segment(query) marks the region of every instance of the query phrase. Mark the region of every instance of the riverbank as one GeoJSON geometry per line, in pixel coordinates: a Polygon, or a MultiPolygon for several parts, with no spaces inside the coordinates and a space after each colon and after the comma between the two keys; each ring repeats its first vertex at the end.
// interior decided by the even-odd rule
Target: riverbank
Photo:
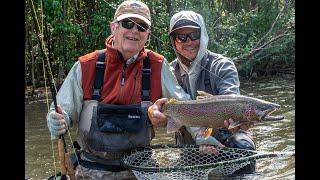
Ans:
{"type": "Polygon", "coordinates": [[[293,80],[294,82],[295,78],[295,74],[287,74],[281,73],[283,74],[279,74],[271,76],[258,76],[255,74],[254,74],[250,77],[249,78],[245,77],[243,77],[239,76],[240,82],[240,83],[244,81],[254,81],[256,82],[268,80],[275,80],[280,79],[289,80],[293,80]]]}
{"type": "MultiPolygon", "coordinates": [[[[41,87],[40,87],[33,89],[32,86],[26,86],[25,91],[25,102],[28,103],[35,101],[37,101],[46,100],[48,95],[49,102],[51,102],[51,92],[49,88],[41,87]]],[[[243,82],[256,82],[270,80],[284,79],[287,80],[295,80],[295,75],[293,74],[279,74],[281,75],[273,76],[265,76],[261,77],[253,76],[249,78],[239,77],[240,79],[240,83],[243,82]]]]}
{"type": "Polygon", "coordinates": [[[41,87],[40,87],[33,89],[33,87],[31,86],[26,86],[25,89],[25,102],[27,103],[35,101],[44,100],[48,99],[47,98],[51,100],[51,92],[49,88],[41,87]]]}

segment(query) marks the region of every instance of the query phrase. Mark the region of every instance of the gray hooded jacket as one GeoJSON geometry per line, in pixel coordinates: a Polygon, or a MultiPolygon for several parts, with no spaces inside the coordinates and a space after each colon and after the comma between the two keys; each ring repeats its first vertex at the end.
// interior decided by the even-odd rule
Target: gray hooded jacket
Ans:
{"type": "MultiPolygon", "coordinates": [[[[199,14],[192,11],[181,11],[175,14],[171,19],[170,24],[170,33],[174,26],[179,20],[184,19],[190,20],[198,24],[201,28],[200,47],[197,55],[195,59],[191,63],[190,67],[185,66],[181,61],[180,57],[181,58],[174,45],[174,38],[170,35],[170,40],[172,44],[177,57],[170,65],[175,69],[175,75],[179,83],[184,89],[189,95],[190,93],[192,99],[196,99],[197,90],[201,90],[215,95],[228,94],[240,94],[239,88],[240,84],[237,70],[234,63],[229,59],[219,54],[211,52],[207,48],[209,39],[204,22],[203,17],[199,14]]],[[[196,139],[197,128],[186,128],[191,134],[194,139],[196,139]]]]}

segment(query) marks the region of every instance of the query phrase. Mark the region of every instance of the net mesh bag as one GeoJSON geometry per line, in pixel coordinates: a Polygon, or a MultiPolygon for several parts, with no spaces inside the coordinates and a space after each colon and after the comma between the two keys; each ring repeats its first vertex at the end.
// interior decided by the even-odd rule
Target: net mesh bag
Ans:
{"type": "Polygon", "coordinates": [[[251,159],[245,158],[252,156],[256,152],[242,149],[230,148],[221,148],[215,147],[218,152],[213,154],[205,151],[196,145],[186,145],[182,146],[176,145],[155,145],[148,148],[137,150],[126,156],[122,159],[122,164],[133,171],[137,179],[153,179],[151,180],[160,179],[180,179],[208,179],[208,174],[213,173],[219,175],[228,175],[245,166],[250,163],[251,159]]]}

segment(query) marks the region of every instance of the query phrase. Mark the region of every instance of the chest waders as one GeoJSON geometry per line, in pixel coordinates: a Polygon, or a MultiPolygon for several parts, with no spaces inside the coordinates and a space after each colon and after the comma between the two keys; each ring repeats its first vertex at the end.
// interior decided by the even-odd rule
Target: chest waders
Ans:
{"type": "Polygon", "coordinates": [[[100,90],[103,84],[103,80],[105,68],[105,50],[99,50],[99,57],[96,63],[96,73],[93,92],[92,96],[92,100],[88,100],[84,101],[83,108],[80,116],[79,129],[77,135],[77,140],[81,148],[80,155],[80,164],[88,168],[117,172],[127,170],[120,165],[121,158],[132,150],[138,147],[145,147],[150,145],[150,142],[154,136],[154,133],[152,125],[147,115],[147,108],[152,104],[150,100],[150,77],[151,73],[149,55],[143,60],[141,103],[128,105],[118,105],[101,103],[101,98],[100,90]]]}

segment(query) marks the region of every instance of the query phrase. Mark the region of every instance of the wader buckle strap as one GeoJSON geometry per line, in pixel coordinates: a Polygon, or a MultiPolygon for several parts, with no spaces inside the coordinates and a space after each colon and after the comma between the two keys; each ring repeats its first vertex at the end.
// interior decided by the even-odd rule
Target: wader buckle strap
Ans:
{"type": "Polygon", "coordinates": [[[207,92],[211,92],[211,88],[212,90],[211,85],[210,75],[211,65],[213,60],[214,59],[209,57],[204,72],[205,70],[205,76],[204,81],[205,89],[207,92]]]}
{"type": "Polygon", "coordinates": [[[103,49],[98,51],[98,59],[96,63],[96,76],[93,89],[92,99],[99,101],[101,96],[100,92],[103,82],[105,66],[105,55],[106,49],[103,49]]]}
{"type": "Polygon", "coordinates": [[[142,79],[142,88],[141,97],[142,101],[150,101],[150,78],[151,74],[150,61],[149,55],[150,51],[147,53],[147,57],[143,60],[142,79]]]}

